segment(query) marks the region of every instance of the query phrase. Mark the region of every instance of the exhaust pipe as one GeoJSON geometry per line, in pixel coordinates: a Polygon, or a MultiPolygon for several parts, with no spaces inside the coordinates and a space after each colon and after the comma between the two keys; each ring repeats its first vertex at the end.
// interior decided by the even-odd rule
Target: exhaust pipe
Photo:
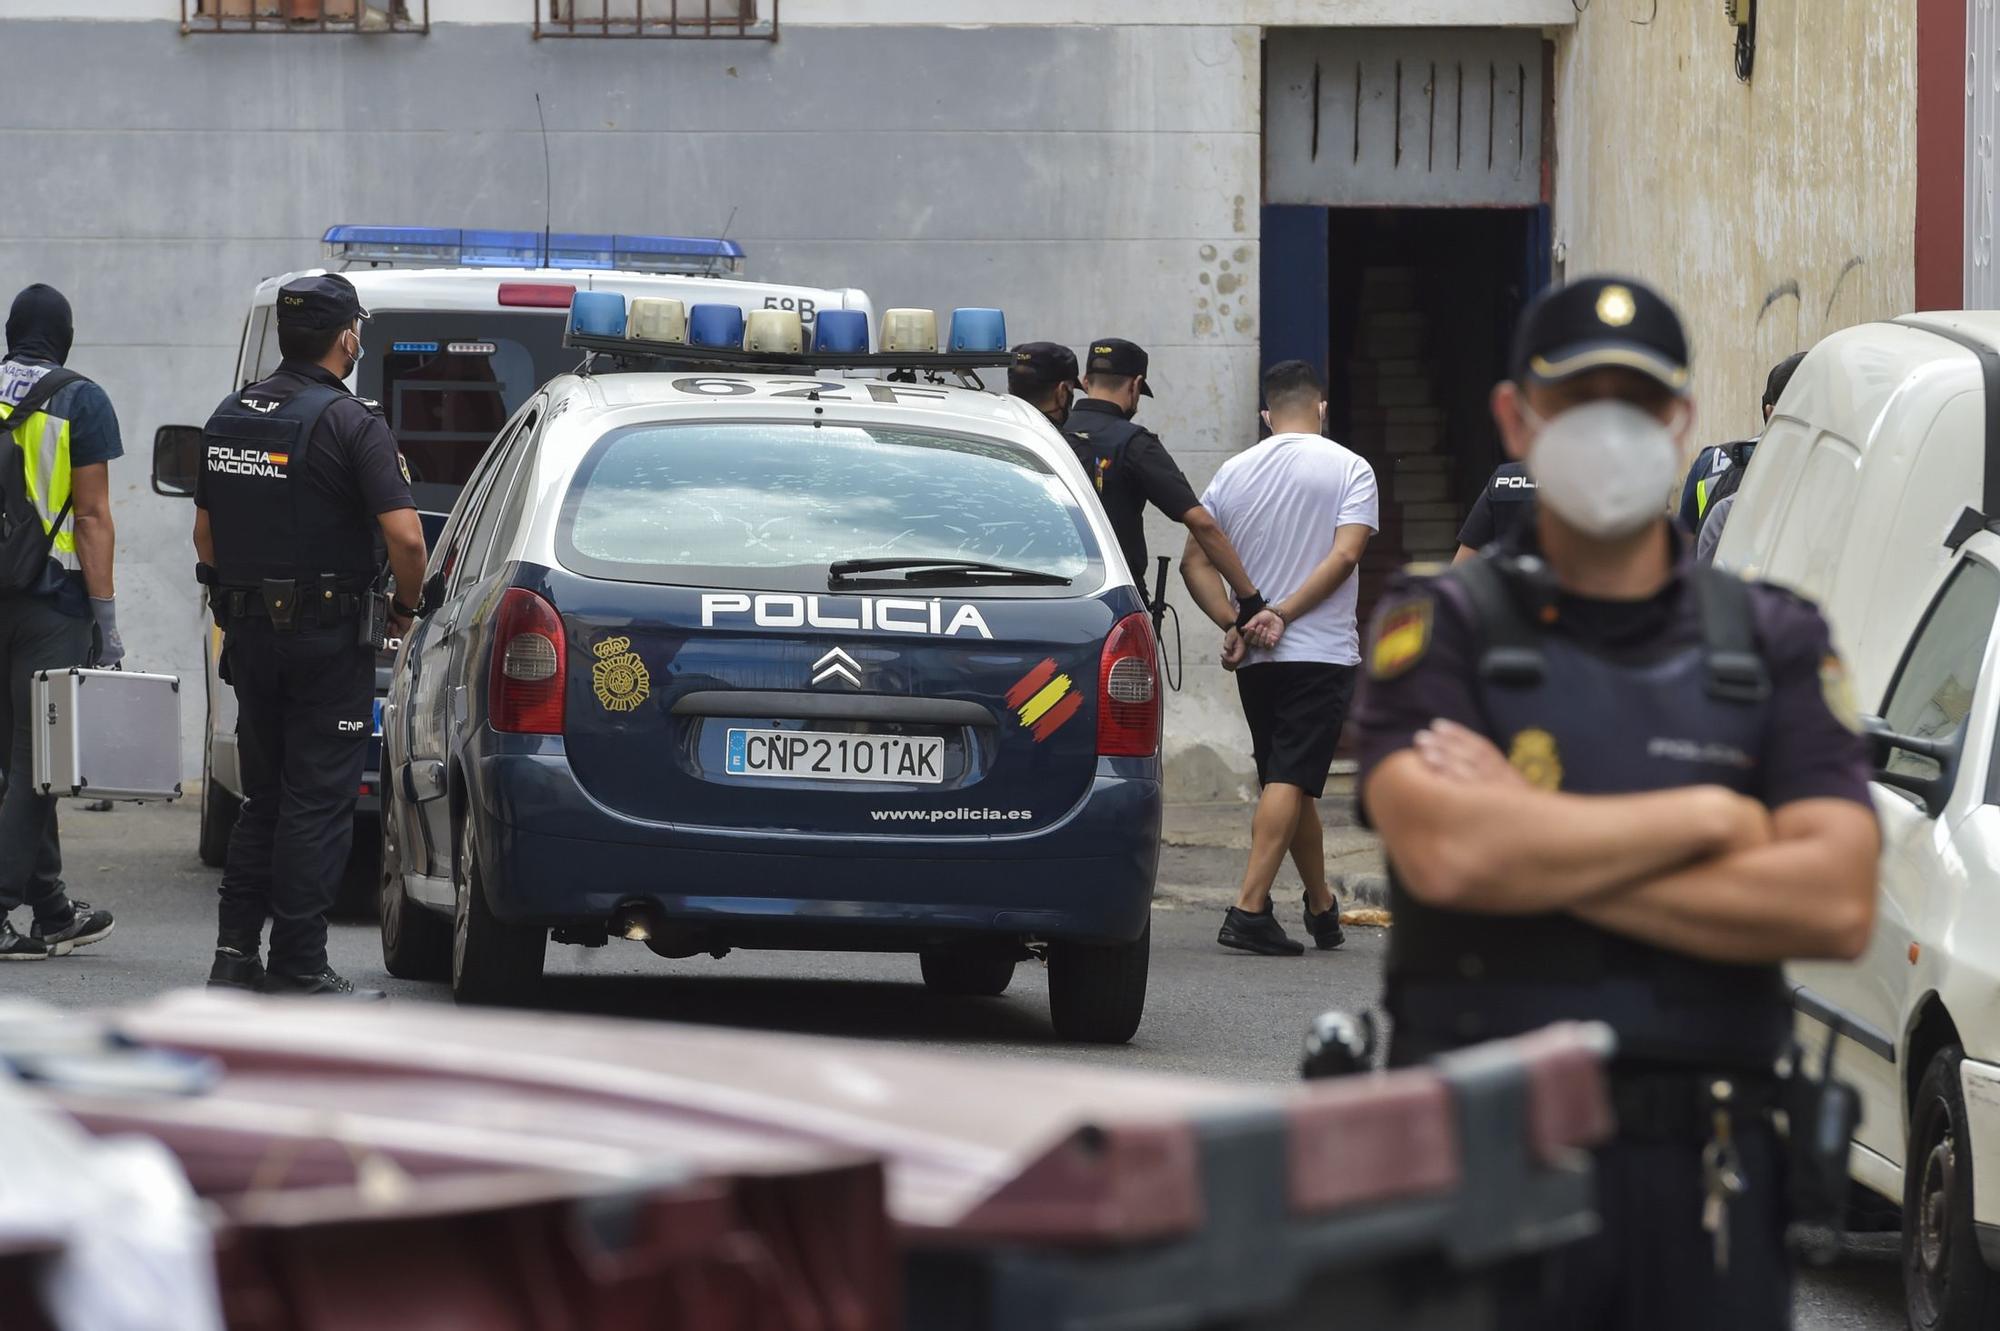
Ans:
{"type": "Polygon", "coordinates": [[[641,902],[620,907],[614,914],[610,932],[629,941],[650,943],[657,930],[657,923],[652,908],[641,902]]]}

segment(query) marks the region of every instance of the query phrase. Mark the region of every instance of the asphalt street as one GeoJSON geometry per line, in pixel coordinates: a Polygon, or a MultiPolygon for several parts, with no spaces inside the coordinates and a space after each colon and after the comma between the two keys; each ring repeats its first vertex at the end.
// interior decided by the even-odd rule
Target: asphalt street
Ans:
{"type": "MultiPolygon", "coordinates": [[[[887,1040],[1002,1057],[1063,1059],[1211,1077],[1283,1081],[1295,1076],[1300,1037],[1310,1017],[1330,1007],[1361,1009],[1376,999],[1387,931],[1351,927],[1346,948],[1292,959],[1257,958],[1224,952],[1213,937],[1242,861],[1222,829],[1247,828],[1248,815],[1212,809],[1183,817],[1164,851],[1146,1020],[1134,1042],[1118,1048],[1064,1046],[1046,1025],[1046,981],[1038,966],[1023,963],[1008,994],[996,999],[945,999],[924,991],[914,957],[811,953],[737,953],[718,959],[661,960],[637,944],[617,942],[595,950],[550,945],[543,1003],[564,1011],[887,1040]]],[[[204,981],[213,944],[215,874],[195,860],[196,802],[167,806],[122,806],[103,815],[66,803],[63,813],[66,876],[74,894],[117,913],[117,930],[102,943],[62,959],[6,966],[0,975],[5,991],[70,1007],[119,1005],[204,981]]],[[[1809,1275],[1801,1288],[1797,1324],[1801,1331],[1883,1331],[1904,1326],[1894,1235],[1857,1237],[1832,1270],[1809,1275]]],[[[393,980],[383,970],[373,922],[339,922],[329,940],[333,964],[356,983],[388,990],[396,1002],[449,1002],[444,986],[393,980]]],[[[1298,935],[1298,885],[1288,872],[1280,886],[1281,918],[1298,935]]],[[[1344,844],[1340,830],[1329,829],[1330,851],[1344,844]]]]}

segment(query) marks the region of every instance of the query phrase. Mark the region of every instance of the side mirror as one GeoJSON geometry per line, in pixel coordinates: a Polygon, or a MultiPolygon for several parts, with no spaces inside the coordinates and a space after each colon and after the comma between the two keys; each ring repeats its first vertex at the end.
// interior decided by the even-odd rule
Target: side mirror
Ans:
{"type": "Polygon", "coordinates": [[[417,615],[421,617],[433,612],[441,603],[445,594],[445,573],[441,570],[428,577],[423,586],[421,601],[417,608],[417,615]]]}
{"type": "Polygon", "coordinates": [[[1963,731],[1946,740],[1893,733],[1881,717],[1862,716],[1863,731],[1871,743],[1872,778],[1876,781],[1914,796],[1925,813],[1933,816],[1942,810],[1951,793],[1963,731]],[[1893,769],[1888,765],[1895,752],[1913,754],[1936,765],[1937,771],[1929,776],[1893,769]]]}
{"type": "Polygon", "coordinates": [[[163,425],[155,431],[152,468],[152,488],[156,493],[171,497],[189,497],[193,495],[202,459],[203,430],[199,427],[183,425],[163,425]]]}

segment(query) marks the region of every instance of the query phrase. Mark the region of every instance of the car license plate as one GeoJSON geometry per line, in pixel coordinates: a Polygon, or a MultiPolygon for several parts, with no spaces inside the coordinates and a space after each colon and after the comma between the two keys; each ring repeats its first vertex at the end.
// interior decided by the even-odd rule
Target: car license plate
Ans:
{"type": "Polygon", "coordinates": [[[939,737],[872,735],[788,730],[730,729],[727,734],[726,767],[728,774],[753,777],[926,784],[941,784],[944,741],[939,737]]]}

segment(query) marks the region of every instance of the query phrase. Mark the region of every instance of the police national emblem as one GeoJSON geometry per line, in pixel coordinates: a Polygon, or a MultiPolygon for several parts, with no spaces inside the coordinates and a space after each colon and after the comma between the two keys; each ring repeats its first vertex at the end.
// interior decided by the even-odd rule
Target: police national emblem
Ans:
{"type": "Polygon", "coordinates": [[[1387,610],[1377,622],[1369,654],[1370,675],[1379,680],[1389,680],[1402,675],[1422,659],[1430,643],[1434,609],[1430,596],[1422,595],[1387,610]]]}
{"type": "Polygon", "coordinates": [[[1532,787],[1552,793],[1561,789],[1563,771],[1556,740],[1550,732],[1539,728],[1530,728],[1517,733],[1512,742],[1508,757],[1509,762],[1532,787]]]}
{"type": "Polygon", "coordinates": [[[1637,303],[1632,291],[1623,285],[1613,284],[1605,287],[1600,294],[1596,307],[1597,316],[1603,324],[1610,327],[1622,328],[1632,323],[1637,313],[1637,303]]]}
{"type": "Polygon", "coordinates": [[[600,640],[591,648],[598,659],[592,669],[593,690],[600,703],[606,710],[617,713],[627,713],[636,710],[650,696],[650,674],[637,653],[630,651],[631,641],[628,637],[617,636],[600,640]]]}

